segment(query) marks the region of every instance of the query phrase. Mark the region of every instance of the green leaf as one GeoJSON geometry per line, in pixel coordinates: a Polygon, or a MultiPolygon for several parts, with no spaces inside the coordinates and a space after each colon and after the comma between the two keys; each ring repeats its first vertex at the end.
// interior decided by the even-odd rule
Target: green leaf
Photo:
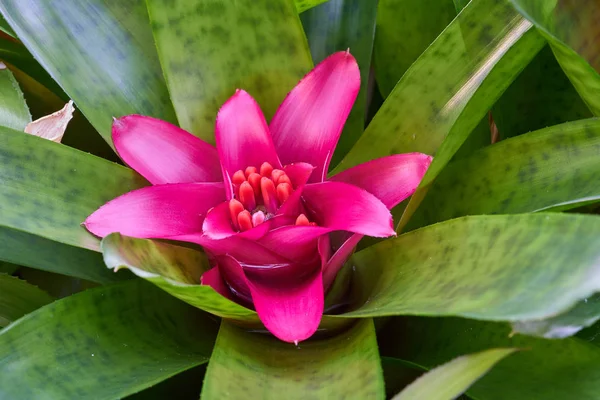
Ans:
{"type": "Polygon", "coordinates": [[[242,398],[278,399],[284,397],[288,399],[384,399],[384,387],[374,327],[371,320],[365,320],[356,324],[351,330],[327,339],[304,342],[297,347],[263,334],[246,332],[223,321],[207,371],[201,397],[206,400],[229,398],[235,399],[242,398]]]}
{"type": "Polygon", "coordinates": [[[208,261],[202,252],[188,248],[146,239],[137,239],[114,233],[102,239],[102,249],[106,265],[112,269],[127,268],[138,276],[147,280],[174,296],[194,306],[221,317],[254,323],[258,323],[258,318],[256,313],[224,297],[215,291],[210,286],[200,285],[200,278],[203,272],[209,269],[208,261]]]}
{"type": "Polygon", "coordinates": [[[8,68],[4,64],[0,62],[0,126],[11,128],[16,130],[23,131],[25,127],[31,120],[31,116],[21,90],[17,82],[8,68]]]}
{"type": "Polygon", "coordinates": [[[14,264],[0,261],[0,273],[11,275],[15,273],[20,267],[19,265],[14,264]]]}
{"type": "Polygon", "coordinates": [[[385,99],[390,94],[402,76],[417,59],[455,17],[456,13],[452,0],[379,0],[377,16],[377,26],[374,49],[374,60],[375,74],[378,87],[385,99]]]}
{"type": "Polygon", "coordinates": [[[568,0],[510,0],[519,12],[533,23],[548,41],[559,63],[589,108],[595,116],[600,116],[600,99],[597,94],[600,90],[600,50],[597,44],[597,39],[600,34],[600,26],[597,22],[600,18],[600,4],[594,1],[580,2],[575,2],[568,0]]]}
{"type": "Polygon", "coordinates": [[[346,123],[332,159],[332,165],[336,165],[350,149],[364,131],[370,69],[371,63],[377,11],[377,1],[367,0],[330,0],[325,3],[302,14],[301,18],[314,62],[318,63],[334,52],[349,50],[358,62],[361,74],[361,90],[346,123]]]}
{"type": "Polygon", "coordinates": [[[213,344],[216,331],[215,323],[203,314],[139,279],[124,283],[89,290],[55,302],[30,314],[0,332],[0,373],[3,383],[0,387],[0,397],[18,399],[48,398],[55,399],[85,398],[91,395],[97,399],[116,399],[139,391],[178,373],[207,361],[213,344]]]}
{"type": "Polygon", "coordinates": [[[322,3],[324,3],[328,1],[329,0],[295,0],[295,5],[298,13],[301,13],[305,11],[322,3]]]}
{"type": "Polygon", "coordinates": [[[600,197],[600,159],[597,154],[600,141],[600,119],[593,118],[554,126],[506,140],[484,149],[464,159],[449,164],[437,178],[410,224],[411,227],[423,226],[464,215],[534,212],[560,206],[564,208],[573,208],[590,201],[598,201],[600,197]]]}
{"type": "Polygon", "coordinates": [[[45,292],[37,287],[15,277],[0,273],[0,329],[15,321],[25,315],[55,300],[45,292]]]}
{"type": "Polygon", "coordinates": [[[354,290],[360,306],[340,317],[369,317],[395,315],[460,316],[485,320],[528,321],[550,318],[571,308],[579,301],[600,290],[600,272],[597,260],[600,255],[600,217],[594,216],[552,213],[465,217],[423,228],[377,244],[355,254],[351,261],[356,271],[352,281],[361,283],[354,290]]]}
{"type": "Polygon", "coordinates": [[[110,132],[113,117],[134,113],[148,115],[173,122],[176,120],[163,77],[153,41],[144,0],[74,0],[49,2],[45,0],[5,0],[0,5],[0,10],[20,38],[33,55],[63,88],[87,118],[102,135],[107,142],[111,143],[110,132]]]}
{"type": "Polygon", "coordinates": [[[499,132],[499,138],[504,139],[565,122],[592,117],[591,113],[557,62],[549,46],[545,46],[506,91],[493,107],[492,113],[499,132]]]}
{"type": "Polygon", "coordinates": [[[452,400],[459,396],[481,377],[487,373],[494,365],[515,351],[515,349],[499,349],[492,349],[477,353],[459,357],[447,363],[437,367],[420,377],[391,400],[407,400],[411,399],[430,400],[452,400]]]}
{"type": "Polygon", "coordinates": [[[575,399],[582,400],[596,400],[600,389],[600,348],[577,338],[558,340],[538,339],[519,335],[509,336],[510,330],[503,324],[479,322],[460,318],[413,318],[397,318],[379,335],[382,354],[399,358],[431,368],[463,354],[478,352],[494,347],[512,347],[528,349],[515,354],[498,364],[467,391],[467,395],[478,400],[530,400],[534,399],[553,400],[575,399]]]}
{"type": "Polygon", "coordinates": [[[139,175],[129,169],[65,146],[6,128],[0,127],[0,187],[0,237],[12,246],[1,246],[0,260],[52,271],[96,281],[115,280],[114,275],[101,266],[101,259],[92,252],[99,250],[99,240],[86,231],[81,225],[85,218],[103,204],[119,195],[147,184],[139,175]]]}
{"type": "Polygon", "coordinates": [[[528,21],[515,12],[510,4],[503,0],[478,0],[470,3],[411,67],[398,83],[357,143],[336,169],[334,173],[372,159],[396,153],[419,152],[436,155],[417,192],[411,199],[399,224],[399,228],[403,227],[410,218],[425,195],[428,185],[451,159],[470,133],[487,113],[496,100],[524,67],[543,46],[544,41],[528,21]]]}
{"type": "Polygon", "coordinates": [[[16,34],[8,24],[4,18],[0,15],[0,31],[1,31],[14,38],[16,38],[16,34]]]}
{"type": "Polygon", "coordinates": [[[310,55],[300,22],[292,0],[239,0],[233,1],[191,0],[147,0],[148,8],[158,52],[176,113],[181,127],[209,142],[214,143],[214,121],[220,107],[238,88],[246,90],[258,101],[267,119],[271,118],[286,95],[312,66],[310,55]]]}
{"type": "Polygon", "coordinates": [[[419,377],[425,369],[418,365],[398,359],[390,357],[381,357],[386,393],[386,398],[391,398],[401,390],[419,377]]]}

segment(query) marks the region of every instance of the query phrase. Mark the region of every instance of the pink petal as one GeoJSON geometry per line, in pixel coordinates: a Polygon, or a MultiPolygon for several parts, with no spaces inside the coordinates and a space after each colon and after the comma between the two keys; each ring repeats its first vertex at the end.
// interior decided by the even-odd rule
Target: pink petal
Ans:
{"type": "Polygon", "coordinates": [[[359,187],[374,195],[379,199],[390,209],[413,194],[420,183],[432,160],[431,156],[420,153],[407,153],[394,155],[373,160],[359,165],[344,171],[330,178],[329,181],[345,182],[359,187]]]}
{"type": "MultiPolygon", "coordinates": [[[[297,265],[287,265],[273,268],[243,268],[247,284],[250,290],[254,305],[259,317],[267,329],[280,340],[291,343],[296,343],[308,339],[318,328],[324,310],[324,297],[321,268],[303,269],[297,265]]],[[[235,259],[228,257],[226,262],[237,263],[235,259]]]]}
{"type": "Polygon", "coordinates": [[[257,240],[266,234],[270,228],[270,223],[267,221],[249,230],[242,232],[235,231],[232,226],[229,208],[229,202],[223,202],[212,209],[208,211],[203,223],[202,230],[207,237],[214,240],[224,239],[234,235],[237,235],[243,238],[251,240],[257,240]]]}
{"type": "Polygon", "coordinates": [[[127,193],[110,201],[101,207],[86,219],[84,225],[89,231],[98,236],[103,237],[113,232],[118,232],[124,235],[141,238],[166,238],[172,236],[188,234],[201,231],[204,216],[209,209],[219,203],[224,201],[223,183],[181,183],[151,186],[127,193]]]}
{"type": "Polygon", "coordinates": [[[298,162],[284,166],[284,170],[290,179],[295,190],[285,203],[278,209],[277,213],[281,215],[291,215],[295,217],[301,213],[305,212],[301,199],[303,189],[309,178],[314,170],[313,166],[307,163],[298,162]]]}
{"type": "Polygon", "coordinates": [[[314,165],[316,169],[310,178],[310,182],[324,181],[330,160],[340,135],[360,88],[360,74],[356,59],[346,51],[333,54],[324,60],[302,79],[288,95],[275,114],[270,124],[270,128],[279,157],[284,165],[301,161],[314,165]]]}
{"type": "MultiPolygon", "coordinates": [[[[235,94],[222,106],[217,115],[215,137],[216,135],[216,145],[221,163],[223,174],[231,177],[237,170],[244,170],[249,166],[260,167],[263,162],[268,162],[277,169],[281,167],[265,118],[258,104],[248,93],[242,90],[237,90],[235,94]]],[[[231,198],[231,193],[228,193],[228,198],[231,198]]]]}
{"type": "Polygon", "coordinates": [[[338,182],[322,182],[324,183],[308,184],[304,187],[303,196],[308,208],[312,213],[314,218],[318,225],[332,230],[341,230],[358,233],[375,237],[385,237],[395,235],[391,214],[385,205],[378,199],[368,192],[350,184],[338,182]]]}
{"type": "Polygon", "coordinates": [[[293,261],[310,261],[319,255],[317,245],[319,237],[326,234],[332,230],[329,228],[314,226],[298,226],[293,225],[277,228],[267,233],[259,242],[267,248],[293,261]]]}
{"type": "Polygon", "coordinates": [[[323,268],[323,275],[324,287],[326,292],[334,281],[337,274],[354,250],[357,245],[363,237],[363,235],[357,234],[353,234],[344,242],[327,262],[323,268]]]}
{"type": "Polygon", "coordinates": [[[200,182],[222,182],[219,160],[216,148],[174,125],[158,119],[139,115],[129,115],[114,120],[112,131],[112,137],[118,153],[125,163],[142,175],[153,184],[200,182]]]}
{"type": "Polygon", "coordinates": [[[218,267],[214,267],[202,274],[200,283],[203,285],[211,286],[216,292],[229,299],[233,300],[232,294],[229,288],[221,275],[220,271],[218,267]]]}

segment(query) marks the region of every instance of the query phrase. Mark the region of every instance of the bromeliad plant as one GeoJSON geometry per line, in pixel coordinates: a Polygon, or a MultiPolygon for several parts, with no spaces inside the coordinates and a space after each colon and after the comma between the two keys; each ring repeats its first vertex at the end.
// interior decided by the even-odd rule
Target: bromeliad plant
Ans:
{"type": "MultiPolygon", "coordinates": [[[[0,4],[0,59],[8,68],[0,69],[0,320],[0,397],[13,399],[128,398],[299,398],[353,398],[450,399],[462,396],[479,399],[596,399],[600,354],[596,322],[600,317],[600,220],[595,215],[600,194],[600,131],[598,18],[600,5],[566,0],[440,0],[433,3],[420,0],[238,1],[188,0],[3,0],[0,4]],[[56,111],[71,99],[84,116],[74,117],[61,144],[27,134],[32,119],[56,111]],[[103,137],[115,152],[93,138],[103,137]]],[[[62,133],[67,118],[43,119],[45,128],[62,133]]]]}

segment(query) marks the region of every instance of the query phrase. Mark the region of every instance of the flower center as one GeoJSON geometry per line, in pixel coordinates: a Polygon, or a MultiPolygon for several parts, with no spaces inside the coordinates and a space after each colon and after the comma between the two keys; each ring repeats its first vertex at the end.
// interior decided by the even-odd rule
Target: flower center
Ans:
{"type": "MultiPolygon", "coordinates": [[[[240,231],[246,231],[273,217],[279,208],[290,196],[294,191],[291,180],[283,170],[273,168],[270,163],[264,162],[259,169],[253,166],[247,167],[244,171],[238,170],[232,175],[232,181],[234,188],[234,197],[229,203],[229,209],[233,226],[240,231]]],[[[304,214],[300,214],[296,220],[295,225],[313,225],[304,214]]]]}

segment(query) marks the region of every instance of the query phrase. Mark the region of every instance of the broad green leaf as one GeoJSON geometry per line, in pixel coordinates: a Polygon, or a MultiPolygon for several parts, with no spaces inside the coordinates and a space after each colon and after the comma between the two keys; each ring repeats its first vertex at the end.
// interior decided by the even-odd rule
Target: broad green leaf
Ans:
{"type": "Polygon", "coordinates": [[[374,65],[377,84],[384,98],[388,96],[403,75],[415,61],[457,15],[452,0],[379,0],[377,16],[377,26],[374,49],[374,65]]]}
{"type": "Polygon", "coordinates": [[[336,165],[358,139],[364,130],[370,71],[375,30],[375,23],[377,12],[377,1],[369,0],[330,0],[325,3],[302,14],[301,18],[315,64],[320,62],[332,53],[349,49],[351,53],[357,60],[361,74],[361,90],[346,123],[332,159],[332,165],[336,165]]]}
{"type": "Polygon", "coordinates": [[[510,329],[503,324],[489,323],[456,318],[412,318],[397,319],[378,335],[382,354],[399,358],[431,368],[464,354],[478,352],[494,347],[515,347],[524,349],[499,363],[467,391],[467,395],[477,400],[563,400],[567,399],[588,400],[596,400],[600,389],[600,348],[577,338],[558,340],[539,339],[518,335],[510,336],[510,329]]]}
{"type": "Polygon", "coordinates": [[[598,201],[600,197],[600,119],[593,118],[554,126],[499,142],[464,159],[449,164],[434,182],[421,206],[410,223],[411,227],[423,226],[464,215],[534,212],[560,206],[564,208],[573,208],[590,201],[598,201]]]}
{"type": "Polygon", "coordinates": [[[23,131],[25,127],[31,120],[31,116],[21,90],[17,82],[9,69],[0,61],[0,126],[11,128],[16,130],[23,131]]]}
{"type": "Polygon", "coordinates": [[[176,113],[181,127],[207,141],[214,143],[214,123],[219,108],[238,88],[246,90],[258,101],[267,119],[271,118],[286,95],[312,66],[310,55],[297,12],[292,0],[247,0],[225,1],[203,0],[147,0],[156,45],[176,113]]]}
{"type": "Polygon", "coordinates": [[[509,87],[492,109],[493,117],[499,131],[499,138],[504,139],[565,122],[592,117],[591,113],[557,62],[549,46],[545,46],[509,87]]]}
{"type": "Polygon", "coordinates": [[[133,113],[148,115],[174,122],[176,121],[153,41],[144,0],[7,0],[0,2],[0,10],[27,48],[75,102],[77,106],[100,133],[111,144],[110,131],[112,118],[133,113]]]}
{"type": "Polygon", "coordinates": [[[559,63],[589,108],[595,116],[600,116],[600,99],[598,95],[600,88],[600,49],[596,40],[600,34],[600,3],[595,1],[549,0],[510,0],[519,11],[538,28],[540,32],[548,41],[559,63]]]}
{"type": "Polygon", "coordinates": [[[327,0],[294,0],[296,8],[298,13],[301,13],[307,10],[320,4],[329,1],[327,0]]]}
{"type": "Polygon", "coordinates": [[[25,315],[55,300],[45,292],[37,287],[15,277],[5,274],[0,273],[0,329],[15,321],[25,315]]]}
{"type": "Polygon", "coordinates": [[[497,363],[509,355],[514,353],[515,349],[492,349],[473,354],[462,356],[435,368],[420,377],[391,400],[408,400],[412,399],[429,400],[453,400],[464,392],[475,382],[484,375],[497,363]]]}
{"type": "Polygon", "coordinates": [[[131,238],[114,233],[102,239],[102,249],[106,265],[115,271],[121,268],[127,268],[138,276],[147,280],[174,296],[194,306],[224,318],[228,318],[248,322],[258,323],[258,316],[254,311],[244,307],[224,297],[215,291],[210,286],[200,285],[200,278],[203,272],[209,269],[208,261],[203,253],[197,250],[151,240],[131,238]]]}
{"type": "Polygon", "coordinates": [[[571,309],[564,313],[548,319],[535,321],[516,322],[512,324],[513,332],[543,337],[551,339],[564,338],[573,335],[582,329],[591,325],[600,319],[600,294],[596,294],[579,302],[571,309]]]}
{"type": "Polygon", "coordinates": [[[415,380],[426,370],[420,366],[406,361],[390,357],[381,357],[386,393],[386,398],[392,398],[397,393],[415,380]]]}
{"type": "Polygon", "coordinates": [[[225,322],[222,323],[207,371],[202,392],[202,399],[208,400],[229,398],[292,399],[384,399],[384,386],[374,327],[371,319],[358,322],[351,330],[327,339],[306,341],[297,346],[279,341],[271,336],[244,331],[225,322]]]}
{"type": "Polygon", "coordinates": [[[126,397],[125,400],[163,400],[171,398],[179,400],[198,400],[203,382],[206,369],[206,364],[201,365],[187,370],[163,381],[156,385],[135,394],[126,397]]]}
{"type": "Polygon", "coordinates": [[[0,31],[1,31],[10,36],[13,38],[16,38],[16,34],[8,24],[4,18],[0,15],[0,31]]]}
{"type": "Polygon", "coordinates": [[[465,217],[441,223],[404,234],[395,239],[390,239],[356,253],[351,260],[355,270],[354,282],[359,282],[354,289],[358,308],[340,316],[353,318],[397,315],[458,316],[486,320],[526,321],[546,319],[566,311],[581,300],[600,290],[600,217],[596,216],[552,213],[465,217]]]}
{"type": "Polygon", "coordinates": [[[18,265],[6,262],[0,261],[0,273],[11,275],[19,269],[21,267],[18,265]]]}
{"type": "Polygon", "coordinates": [[[140,391],[182,371],[206,362],[211,353],[216,331],[215,323],[204,314],[141,280],[133,281],[89,290],[52,303],[17,321],[0,333],[0,397],[15,399],[72,399],[76,398],[115,399],[140,391]]]}

